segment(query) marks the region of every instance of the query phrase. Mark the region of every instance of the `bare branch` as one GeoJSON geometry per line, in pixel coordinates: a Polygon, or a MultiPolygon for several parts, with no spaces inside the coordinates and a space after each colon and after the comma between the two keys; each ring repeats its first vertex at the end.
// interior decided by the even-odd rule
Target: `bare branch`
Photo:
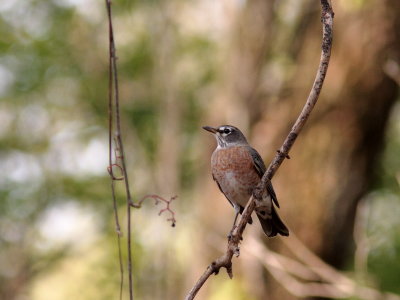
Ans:
{"type": "Polygon", "coordinates": [[[246,206],[242,214],[238,225],[233,232],[232,237],[228,242],[226,253],[209,265],[206,270],[186,296],[185,300],[190,300],[194,298],[203,285],[207,281],[211,274],[218,274],[221,267],[226,268],[228,274],[232,279],[232,259],[233,255],[239,255],[239,244],[242,238],[242,234],[255,207],[255,199],[261,199],[266,186],[270,181],[285,158],[289,158],[289,152],[299,134],[308,118],[318,99],[327,71],[331,53],[333,29],[333,18],[334,14],[329,0],[320,0],[322,9],[321,15],[321,19],[323,26],[322,51],[319,67],[311,91],[305,104],[300,114],[287,137],[263,176],[260,183],[255,190],[252,196],[246,206]]]}
{"type": "Polygon", "coordinates": [[[122,299],[123,269],[120,241],[121,233],[118,216],[115,192],[115,180],[123,180],[125,184],[127,209],[127,233],[128,255],[128,269],[129,295],[131,300],[133,299],[132,265],[131,240],[131,213],[130,206],[131,202],[131,197],[124,153],[123,143],[121,136],[120,114],[119,103],[119,95],[116,51],[114,39],[113,26],[111,14],[111,0],[106,0],[106,5],[108,18],[109,32],[109,114],[109,165],[108,169],[112,183],[112,194],[115,219],[117,230],[119,253],[120,272],[121,276],[120,293],[120,299],[122,299]],[[121,164],[113,164],[112,159],[113,133],[114,121],[116,129],[115,138],[116,140],[115,145],[115,154],[118,150],[119,155],[116,154],[116,159],[120,160],[121,164]],[[116,178],[113,173],[113,166],[117,166],[122,171],[123,177],[121,178],[116,178]],[[115,104],[115,111],[112,109],[115,104]],[[115,121],[112,119],[115,114],[115,121]]]}
{"type": "MultiPolygon", "coordinates": [[[[117,164],[113,164],[113,128],[114,122],[113,118],[114,114],[113,105],[113,81],[115,77],[114,74],[115,69],[113,67],[115,63],[115,47],[114,43],[112,22],[111,15],[111,2],[106,0],[106,4],[108,16],[109,32],[109,66],[108,99],[109,130],[109,163],[108,170],[111,180],[111,186],[113,205],[114,215],[116,228],[117,238],[118,252],[120,275],[120,291],[119,295],[121,300],[122,298],[124,271],[121,246],[121,241],[122,233],[119,220],[116,196],[115,189],[115,180],[117,180],[114,175],[113,166],[118,166],[121,171],[121,167],[117,164]]],[[[114,153],[116,155],[116,149],[114,153]]]]}

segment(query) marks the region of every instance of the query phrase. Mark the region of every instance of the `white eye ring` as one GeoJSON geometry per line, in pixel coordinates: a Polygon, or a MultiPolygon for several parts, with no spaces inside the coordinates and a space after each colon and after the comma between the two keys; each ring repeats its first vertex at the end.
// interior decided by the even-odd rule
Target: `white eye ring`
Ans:
{"type": "Polygon", "coordinates": [[[233,131],[229,128],[227,127],[223,127],[219,129],[220,134],[223,134],[221,135],[226,136],[232,132],[233,131]]]}

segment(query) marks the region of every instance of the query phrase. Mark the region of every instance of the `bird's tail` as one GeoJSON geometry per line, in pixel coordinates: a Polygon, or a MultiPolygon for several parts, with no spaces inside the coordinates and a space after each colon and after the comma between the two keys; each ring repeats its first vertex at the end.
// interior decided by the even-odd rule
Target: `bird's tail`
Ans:
{"type": "Polygon", "coordinates": [[[258,217],[261,225],[265,234],[269,237],[273,237],[279,234],[283,236],[287,236],[289,235],[289,231],[288,229],[281,219],[276,211],[275,207],[272,204],[271,217],[269,218],[264,218],[261,216],[257,214],[258,217]]]}

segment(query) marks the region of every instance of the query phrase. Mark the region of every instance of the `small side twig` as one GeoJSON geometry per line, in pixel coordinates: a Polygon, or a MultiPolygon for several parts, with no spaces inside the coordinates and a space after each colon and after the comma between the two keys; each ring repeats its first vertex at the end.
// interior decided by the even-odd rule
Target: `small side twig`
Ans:
{"type": "Polygon", "coordinates": [[[157,205],[161,202],[165,203],[166,207],[160,210],[158,215],[160,215],[164,213],[165,212],[169,212],[170,216],[171,217],[166,220],[171,222],[171,226],[174,227],[176,226],[175,212],[170,208],[171,202],[177,198],[177,196],[172,197],[168,200],[158,195],[154,194],[148,194],[150,195],[145,195],[141,200],[136,203],[131,202],[131,206],[135,208],[141,208],[143,202],[147,199],[152,199],[155,201],[155,205],[157,205]]]}
{"type": "Polygon", "coordinates": [[[319,67],[310,93],[304,107],[284,142],[262,178],[260,183],[253,193],[242,214],[238,225],[233,232],[232,237],[228,242],[227,249],[225,253],[219,258],[210,264],[186,296],[185,300],[192,300],[204,284],[212,274],[217,274],[222,267],[226,268],[228,274],[231,279],[233,275],[232,268],[232,257],[239,254],[239,244],[242,238],[242,235],[250,217],[256,206],[255,199],[261,199],[266,186],[270,181],[285,158],[288,158],[288,154],[308,118],[318,99],[327,71],[332,47],[333,25],[333,18],[334,14],[329,0],[320,0],[322,9],[321,16],[321,21],[323,25],[322,52],[319,67]]]}

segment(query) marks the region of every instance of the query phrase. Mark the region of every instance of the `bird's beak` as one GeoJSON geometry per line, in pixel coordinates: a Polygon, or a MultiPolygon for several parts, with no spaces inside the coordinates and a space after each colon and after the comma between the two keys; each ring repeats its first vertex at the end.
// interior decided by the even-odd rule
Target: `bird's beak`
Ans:
{"type": "Polygon", "coordinates": [[[203,126],[202,128],[207,131],[211,132],[211,133],[215,134],[219,131],[217,130],[219,129],[208,126],[203,126]]]}

